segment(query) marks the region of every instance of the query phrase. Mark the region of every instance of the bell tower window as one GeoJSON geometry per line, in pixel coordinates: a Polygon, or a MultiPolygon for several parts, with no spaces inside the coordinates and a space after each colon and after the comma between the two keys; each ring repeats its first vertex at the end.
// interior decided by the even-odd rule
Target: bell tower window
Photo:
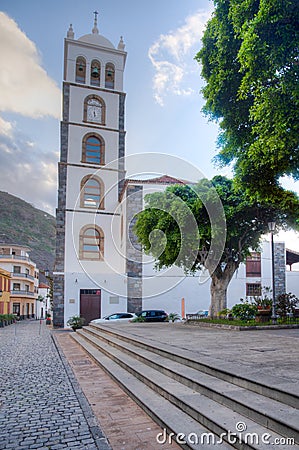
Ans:
{"type": "Polygon", "coordinates": [[[104,185],[101,179],[97,177],[93,177],[92,175],[88,175],[81,180],[81,186],[80,194],[81,192],[80,201],[80,206],[84,208],[100,209],[104,209],[104,185]]]}
{"type": "Polygon", "coordinates": [[[105,164],[105,145],[104,141],[100,136],[93,134],[88,134],[83,138],[82,147],[82,162],[94,164],[101,164],[101,165],[105,164]]]}
{"type": "Polygon", "coordinates": [[[96,86],[100,86],[100,64],[97,60],[93,60],[91,64],[91,65],[90,84],[96,86]]]}
{"type": "Polygon", "coordinates": [[[105,121],[105,105],[104,101],[100,97],[93,95],[86,97],[84,104],[84,121],[100,124],[104,125],[105,121]]]}
{"type": "Polygon", "coordinates": [[[84,58],[82,57],[78,57],[76,61],[76,72],[75,81],[79,83],[85,83],[86,77],[86,62],[84,58]]]}
{"type": "Polygon", "coordinates": [[[79,258],[87,260],[103,260],[104,252],[104,235],[102,230],[97,226],[91,225],[87,225],[81,229],[80,235],[80,239],[79,258]]]}
{"type": "Polygon", "coordinates": [[[112,89],[114,89],[115,75],[115,69],[113,64],[109,63],[107,65],[106,63],[105,76],[105,88],[112,89]]]}

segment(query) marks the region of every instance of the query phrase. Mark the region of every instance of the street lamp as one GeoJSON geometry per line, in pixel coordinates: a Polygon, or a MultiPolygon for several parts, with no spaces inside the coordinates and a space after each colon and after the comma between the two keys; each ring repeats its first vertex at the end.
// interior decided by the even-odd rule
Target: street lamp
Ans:
{"type": "Polygon", "coordinates": [[[276,303],[275,282],[275,271],[274,250],[274,240],[273,236],[275,229],[276,224],[273,220],[272,222],[268,222],[268,227],[271,234],[271,246],[272,266],[272,290],[273,294],[272,307],[272,323],[275,324],[277,320],[276,311],[276,303]]]}

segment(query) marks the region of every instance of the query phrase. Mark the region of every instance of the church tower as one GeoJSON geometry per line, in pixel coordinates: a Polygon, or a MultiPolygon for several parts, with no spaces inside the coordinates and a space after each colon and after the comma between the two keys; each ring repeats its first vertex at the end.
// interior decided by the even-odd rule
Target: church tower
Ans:
{"type": "Polygon", "coordinates": [[[124,171],[125,141],[124,117],[125,94],[123,90],[123,78],[126,59],[125,46],[121,37],[117,48],[99,33],[97,22],[97,12],[95,12],[94,26],[91,33],[75,39],[73,28],[70,26],[65,40],[64,51],[63,112],[61,126],[61,149],[59,167],[59,183],[58,196],[56,258],[54,277],[54,311],[53,322],[56,327],[65,327],[68,318],[74,315],[83,315],[87,320],[110,313],[109,304],[119,304],[119,310],[126,310],[126,288],[124,278],[127,263],[118,250],[121,246],[120,240],[121,216],[119,209],[119,198],[124,182],[124,171]]]}

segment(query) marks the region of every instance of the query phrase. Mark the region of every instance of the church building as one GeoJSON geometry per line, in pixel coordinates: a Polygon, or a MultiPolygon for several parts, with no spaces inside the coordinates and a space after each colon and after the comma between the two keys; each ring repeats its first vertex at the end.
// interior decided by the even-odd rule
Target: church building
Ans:
{"type": "MultiPolygon", "coordinates": [[[[92,33],[76,38],[71,24],[64,43],[63,110],[61,125],[61,148],[58,169],[59,186],[58,191],[56,257],[53,278],[53,323],[55,327],[65,327],[69,318],[75,315],[82,315],[87,321],[117,312],[138,312],[144,309],[164,309],[168,312],[181,313],[181,300],[186,300],[186,313],[193,313],[201,309],[208,309],[210,300],[210,279],[202,283],[199,277],[187,276],[181,269],[174,266],[158,273],[154,270],[154,261],[144,254],[133,232],[135,215],[144,208],[144,195],[150,185],[152,190],[164,190],[167,185],[181,183],[178,179],[165,175],[147,180],[126,179],[125,164],[125,94],[123,84],[126,56],[125,47],[122,37],[116,47],[99,33],[96,12],[92,33]]],[[[239,267],[228,289],[228,307],[248,295],[258,295],[262,287],[271,285],[271,261],[268,242],[264,242],[261,253],[255,254],[254,265],[258,270],[249,270],[253,262],[249,261],[239,267]]],[[[296,291],[298,272],[286,272],[286,263],[290,265],[290,255],[279,242],[276,246],[276,266],[281,272],[276,277],[278,284],[276,292],[296,291]]],[[[299,261],[299,256],[292,253],[292,263],[299,261]]]]}

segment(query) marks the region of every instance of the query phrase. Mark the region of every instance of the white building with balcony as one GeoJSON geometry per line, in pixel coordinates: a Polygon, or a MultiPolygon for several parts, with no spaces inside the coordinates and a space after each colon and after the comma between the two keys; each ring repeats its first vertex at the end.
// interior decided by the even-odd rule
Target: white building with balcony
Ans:
{"type": "Polygon", "coordinates": [[[10,298],[10,309],[9,313],[15,314],[22,319],[35,317],[36,311],[36,300],[38,296],[38,270],[35,263],[29,258],[30,248],[16,244],[0,244],[0,267],[11,273],[11,285],[10,289],[11,293],[10,298]]]}

